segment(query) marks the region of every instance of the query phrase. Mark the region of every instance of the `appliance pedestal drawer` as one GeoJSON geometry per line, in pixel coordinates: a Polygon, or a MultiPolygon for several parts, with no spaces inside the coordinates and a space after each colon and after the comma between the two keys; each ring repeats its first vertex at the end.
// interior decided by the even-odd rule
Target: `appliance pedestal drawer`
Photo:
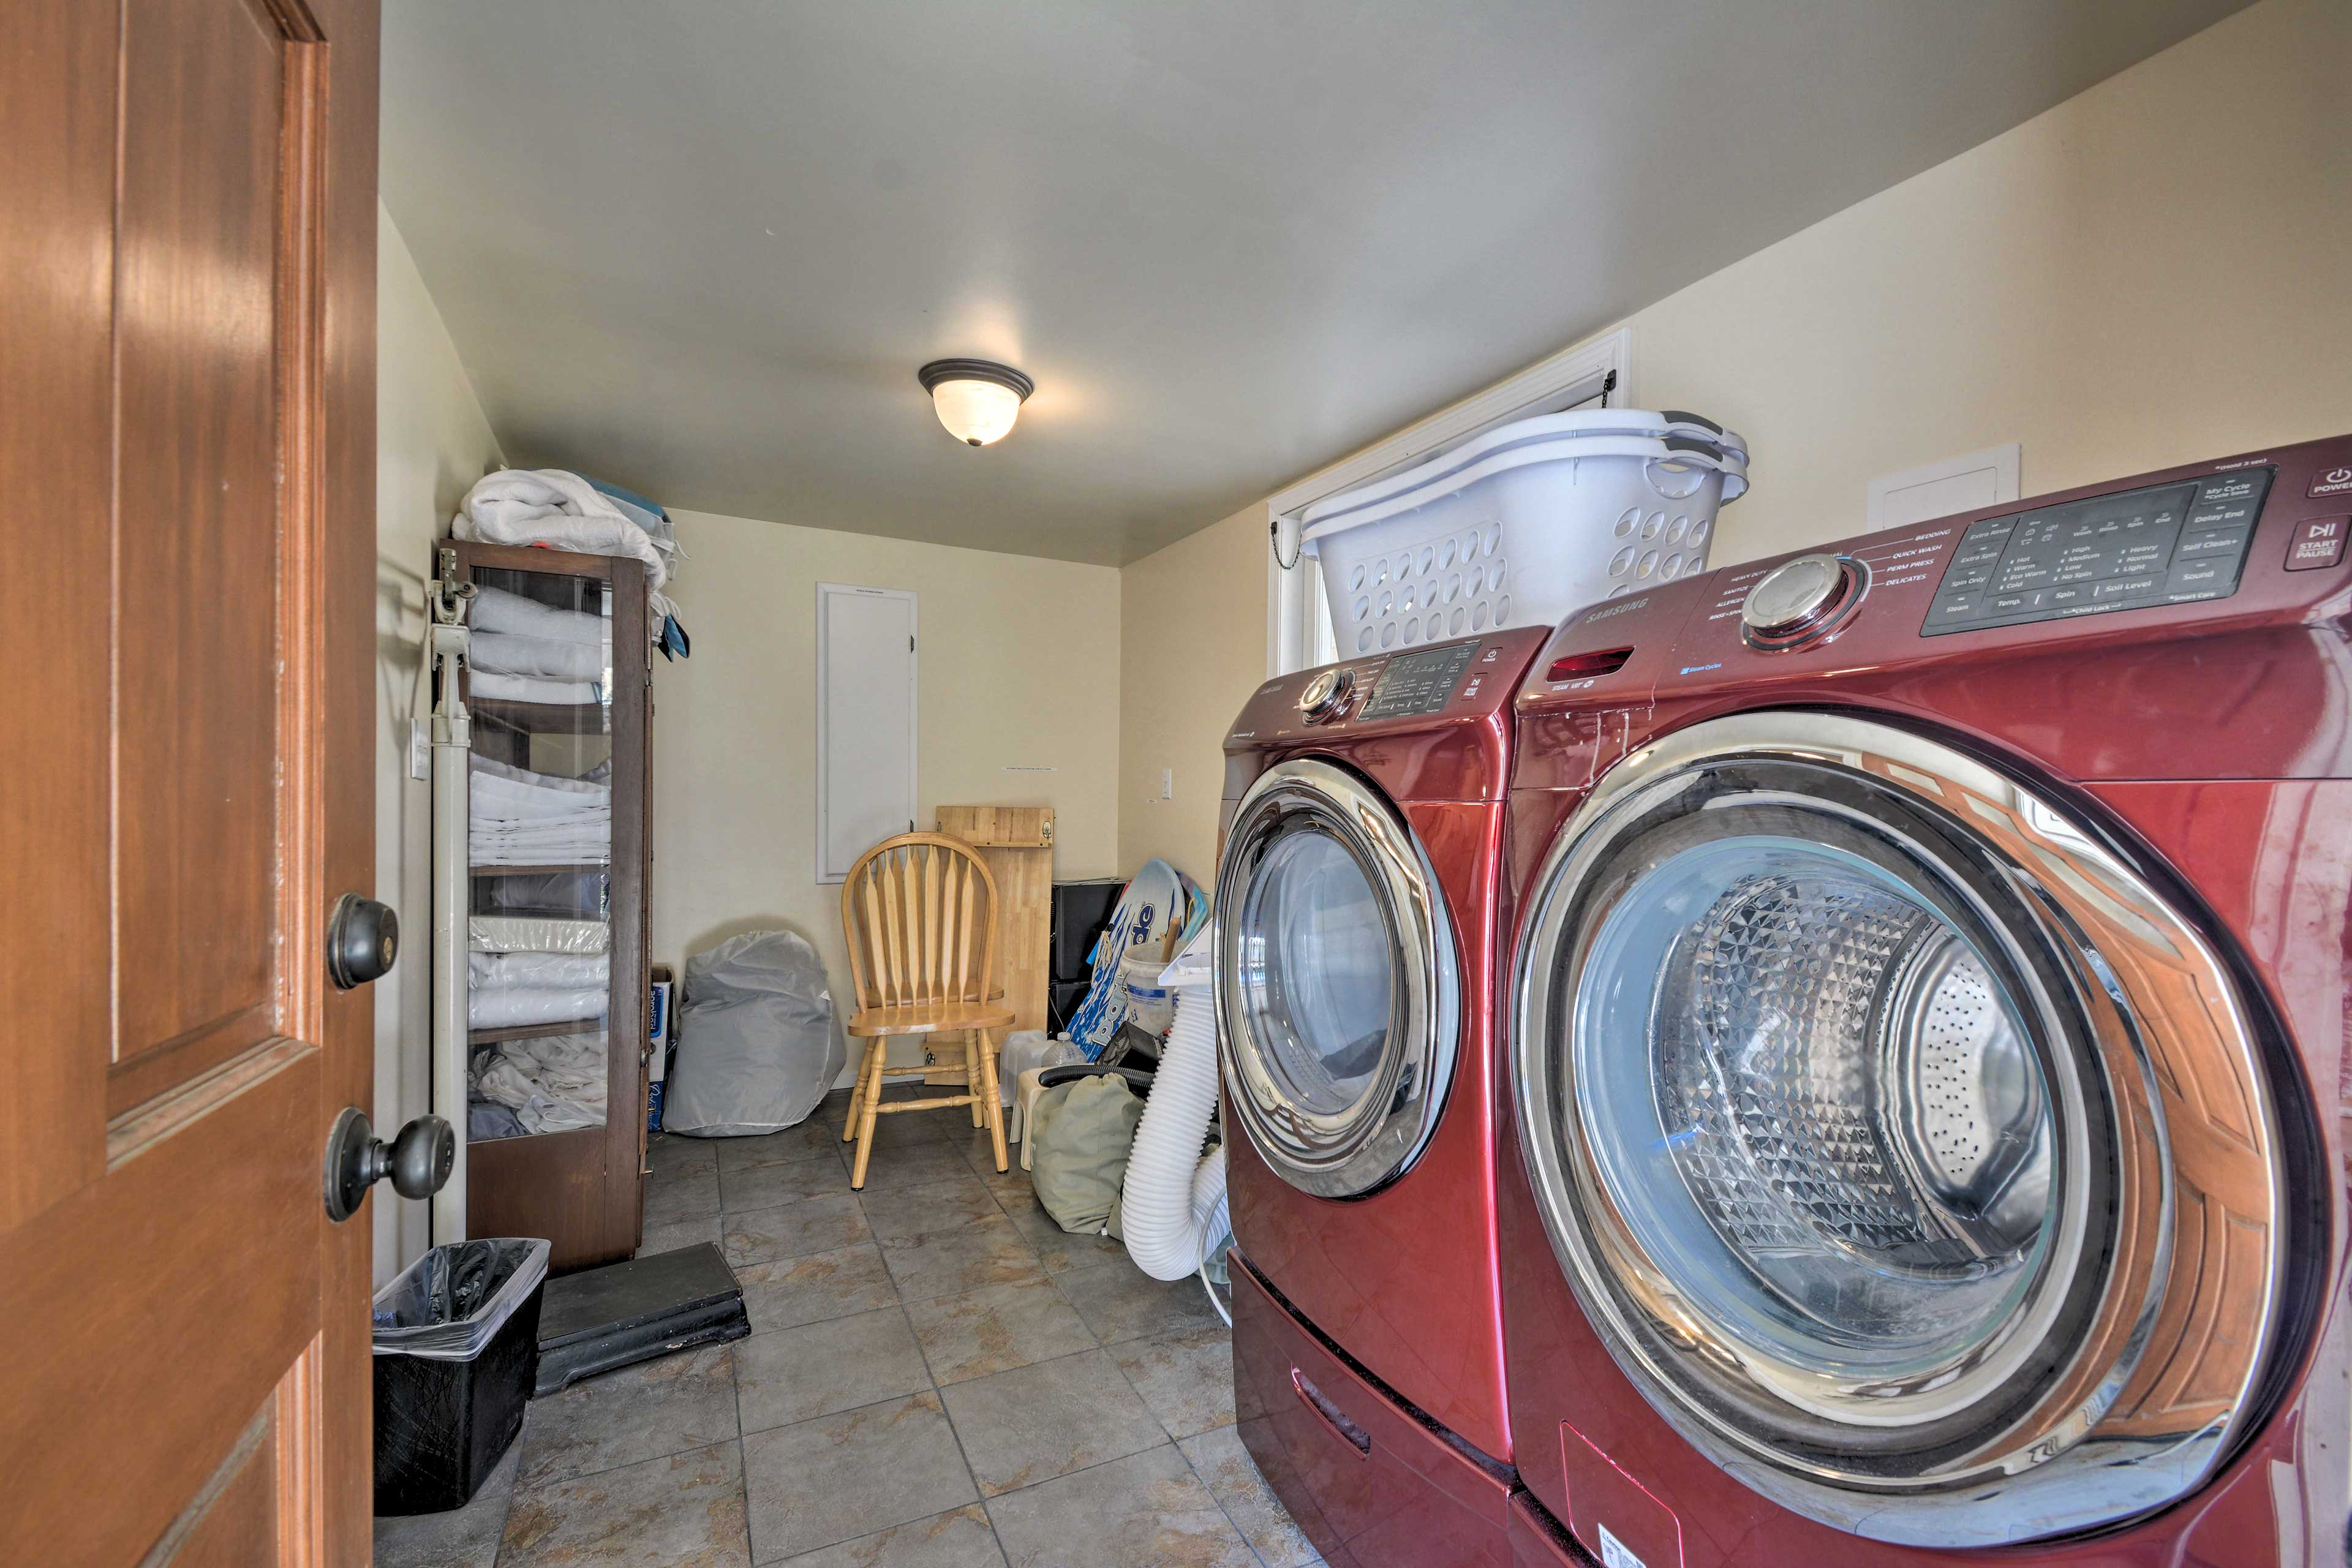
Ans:
{"type": "Polygon", "coordinates": [[[1240,1434],[1256,1464],[1292,1517],[1333,1568],[1379,1568],[1409,1563],[1420,1568],[1506,1568],[1511,1559],[1507,1531],[1514,1477],[1507,1468],[1483,1458],[1398,1403],[1334,1354],[1267,1289],[1236,1252],[1232,1257],[1235,1394],[1240,1434]]]}

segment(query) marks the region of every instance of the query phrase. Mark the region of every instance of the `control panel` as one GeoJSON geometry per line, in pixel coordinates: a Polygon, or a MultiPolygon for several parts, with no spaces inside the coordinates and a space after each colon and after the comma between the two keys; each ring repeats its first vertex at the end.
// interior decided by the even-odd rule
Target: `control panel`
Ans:
{"type": "Polygon", "coordinates": [[[1358,718],[1365,721],[1438,713],[1445,708],[1482,645],[1475,639],[1390,658],[1358,718]]]}
{"type": "Polygon", "coordinates": [[[1937,588],[1920,633],[1924,637],[2226,597],[2236,593],[2254,528],[2276,471],[2266,465],[2080,500],[1977,521],[1967,527],[1937,588]]]}
{"type": "Polygon", "coordinates": [[[1228,752],[1296,743],[1388,735],[1485,719],[1507,710],[1530,662],[1550,636],[1549,627],[1533,626],[1487,631],[1477,637],[1370,655],[1267,680],[1246,702],[1225,738],[1228,752]]]}

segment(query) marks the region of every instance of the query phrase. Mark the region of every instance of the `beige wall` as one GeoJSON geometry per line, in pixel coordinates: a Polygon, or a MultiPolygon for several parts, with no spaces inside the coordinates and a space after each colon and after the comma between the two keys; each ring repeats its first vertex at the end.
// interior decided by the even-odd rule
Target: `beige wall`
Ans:
{"type": "Polygon", "coordinates": [[[1267,522],[1263,506],[1254,506],[1129,566],[1122,573],[1118,855],[1121,870],[1130,873],[1152,857],[1165,858],[1205,887],[1213,880],[1223,770],[1222,738],[1242,700],[1265,677],[1266,639],[1264,581],[1267,522]],[[1161,799],[1162,770],[1173,770],[1171,798],[1161,799]]]}
{"type": "Polygon", "coordinates": [[[1117,718],[1121,691],[1121,581],[1118,570],[672,510],[688,558],[670,590],[694,641],[690,662],[655,665],[653,945],[656,961],[673,963],[746,929],[785,926],[813,939],[824,957],[839,1003],[850,984],[839,924],[839,889],[814,877],[814,592],[820,581],[910,590],[918,595],[918,805],[927,829],[939,804],[1052,805],[1055,810],[1057,878],[1111,876],[1120,868],[1117,718]]]}
{"type": "MultiPolygon", "coordinates": [[[[428,1018],[430,966],[429,786],[406,774],[406,728],[424,626],[424,582],[430,570],[432,545],[476,479],[501,463],[499,449],[437,310],[390,215],[380,206],[378,213],[376,799],[376,896],[394,906],[404,921],[403,955],[393,974],[374,986],[377,1066],[373,1119],[385,1132],[429,1108],[428,1018]]],[[[395,1199],[384,1188],[375,1206],[375,1274],[379,1284],[425,1246],[425,1205],[395,1199]]]]}
{"type": "MultiPolygon", "coordinates": [[[[1870,478],[2011,440],[2021,441],[2026,495],[2214,455],[2352,429],[2352,24],[2342,0],[2266,0],[2011,132],[1716,273],[1632,317],[1634,395],[1643,406],[1695,408],[1750,437],[1754,489],[1724,514],[1717,565],[1859,532],[1870,478]]],[[[1214,853],[1214,801],[1182,796],[1187,773],[1213,778],[1223,729],[1264,673],[1264,521],[1244,512],[1129,566],[1127,676],[1122,694],[1122,847],[1164,855],[1199,876],[1214,853]],[[1213,606],[1215,638],[1189,652],[1191,681],[1136,657],[1157,605],[1213,606]],[[1139,791],[1169,764],[1180,770],[1175,805],[1143,806],[1139,791]]]]}
{"type": "Polygon", "coordinates": [[[2022,494],[2032,495],[2184,461],[2352,430],[2352,7],[2336,0],[2266,0],[1990,142],[1718,272],[1631,318],[1638,394],[1647,406],[1696,408],[1751,439],[1753,490],[1724,514],[1718,565],[1859,532],[1869,478],[2012,440],[2022,442],[2022,494]]]}

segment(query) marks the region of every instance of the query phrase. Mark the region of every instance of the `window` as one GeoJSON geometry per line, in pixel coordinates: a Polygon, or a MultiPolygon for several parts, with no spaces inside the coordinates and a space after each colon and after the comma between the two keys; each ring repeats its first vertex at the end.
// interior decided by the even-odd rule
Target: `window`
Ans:
{"type": "MultiPolygon", "coordinates": [[[[1277,493],[1267,501],[1269,523],[1278,542],[1295,537],[1281,527],[1318,501],[1408,467],[1508,421],[1604,404],[1621,406],[1633,403],[1630,329],[1622,329],[1564,352],[1277,493]]],[[[1273,677],[1338,659],[1319,573],[1312,557],[1301,553],[1287,570],[1268,552],[1267,671],[1273,677]]],[[[1289,544],[1281,542],[1282,559],[1289,559],[1289,544]]]]}
{"type": "Polygon", "coordinates": [[[884,838],[913,829],[916,816],[916,596],[912,592],[830,584],[817,584],[816,817],[818,881],[839,883],[860,855],[884,838]]]}

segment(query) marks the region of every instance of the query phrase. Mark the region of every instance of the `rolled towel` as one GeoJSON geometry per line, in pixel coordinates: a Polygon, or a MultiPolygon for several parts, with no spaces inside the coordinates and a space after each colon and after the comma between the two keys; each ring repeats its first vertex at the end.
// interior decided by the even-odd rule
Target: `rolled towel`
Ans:
{"type": "Polygon", "coordinates": [[[610,664],[604,645],[486,631],[472,636],[469,658],[477,670],[568,680],[594,680],[602,679],[610,664]]]}
{"type": "Polygon", "coordinates": [[[582,610],[565,609],[497,587],[483,586],[467,619],[476,632],[523,636],[576,643],[599,644],[610,638],[612,623],[604,614],[582,610]]]}

